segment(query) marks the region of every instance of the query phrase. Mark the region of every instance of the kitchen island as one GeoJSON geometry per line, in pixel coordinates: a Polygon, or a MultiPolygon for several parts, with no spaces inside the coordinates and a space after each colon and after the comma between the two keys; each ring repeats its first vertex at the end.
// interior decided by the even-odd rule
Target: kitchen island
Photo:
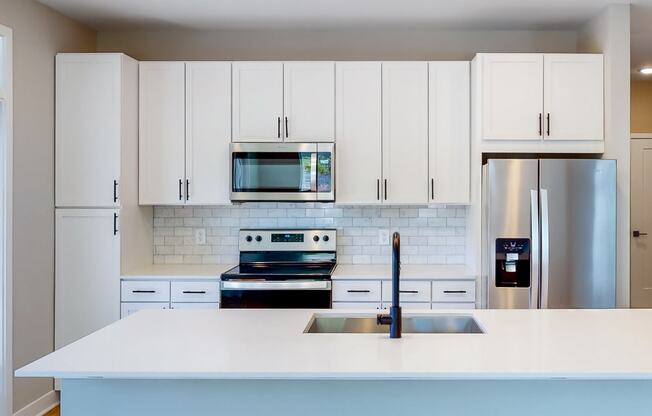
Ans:
{"type": "Polygon", "coordinates": [[[404,334],[402,339],[392,340],[385,334],[325,334],[303,333],[314,315],[372,315],[376,312],[288,310],[148,310],[135,314],[48,355],[16,371],[19,377],[55,377],[61,379],[62,411],[65,416],[91,415],[333,415],[355,415],[401,413],[412,415],[518,415],[594,415],[639,414],[652,406],[652,310],[518,310],[430,311],[404,313],[408,316],[451,314],[473,316],[483,330],[482,334],[404,334]]]}

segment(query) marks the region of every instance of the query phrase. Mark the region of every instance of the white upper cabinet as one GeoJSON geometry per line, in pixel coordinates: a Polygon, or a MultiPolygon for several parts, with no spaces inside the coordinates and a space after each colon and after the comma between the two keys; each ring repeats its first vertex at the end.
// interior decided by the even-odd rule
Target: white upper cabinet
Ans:
{"type": "Polygon", "coordinates": [[[430,181],[429,202],[434,203],[459,204],[468,204],[470,200],[470,62],[429,62],[429,169],[430,181]]]}
{"type": "Polygon", "coordinates": [[[380,62],[337,62],[336,67],[336,124],[337,128],[336,163],[336,178],[337,182],[336,193],[337,203],[353,204],[376,203],[381,201],[382,159],[382,71],[380,62]]]}
{"type": "Polygon", "coordinates": [[[603,56],[594,54],[545,54],[544,59],[544,79],[545,139],[556,140],[603,140],[604,135],[603,130],[604,109],[603,100],[603,56]]]}
{"type": "Polygon", "coordinates": [[[383,200],[388,203],[423,204],[428,203],[428,62],[383,62],[383,77],[383,200]]]}
{"type": "Polygon", "coordinates": [[[283,62],[238,62],[233,64],[233,142],[243,142],[282,141],[283,97],[283,62]]]}
{"type": "Polygon", "coordinates": [[[543,54],[484,54],[482,66],[482,101],[481,105],[482,129],[482,138],[486,140],[537,140],[542,138],[543,112],[543,54]]]}
{"type": "Polygon", "coordinates": [[[55,348],[60,348],[85,336],[119,319],[120,285],[120,243],[118,210],[106,209],[56,209],[55,272],[55,348]]]}
{"type": "Polygon", "coordinates": [[[55,206],[60,207],[114,207],[119,205],[118,197],[120,176],[121,126],[121,70],[122,54],[59,54],[56,58],[56,150],[55,172],[56,184],[55,206]]]}
{"type": "Polygon", "coordinates": [[[229,203],[230,190],[228,173],[230,162],[229,144],[231,140],[231,64],[220,62],[193,62],[186,64],[186,164],[185,168],[186,178],[185,200],[187,204],[222,204],[229,203]]]}
{"type": "Polygon", "coordinates": [[[300,142],[310,142],[333,141],[335,136],[335,118],[334,114],[335,86],[334,62],[285,62],[284,67],[284,137],[285,141],[300,142]]]}
{"type": "Polygon", "coordinates": [[[183,203],[185,192],[185,162],[184,158],[185,146],[185,64],[181,62],[140,62],[139,67],[140,82],[139,95],[140,110],[139,115],[139,202],[144,205],[159,205],[183,203]]]}

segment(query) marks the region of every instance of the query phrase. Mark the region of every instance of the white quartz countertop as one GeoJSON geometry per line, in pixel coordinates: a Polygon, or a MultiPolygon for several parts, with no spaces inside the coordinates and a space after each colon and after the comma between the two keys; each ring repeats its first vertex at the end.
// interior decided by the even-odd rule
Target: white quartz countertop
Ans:
{"type": "MultiPolygon", "coordinates": [[[[475,316],[486,334],[406,334],[400,339],[390,339],[384,334],[303,334],[314,310],[250,310],[147,310],[139,312],[44,357],[16,371],[18,377],[145,379],[481,379],[652,379],[652,331],[652,310],[484,310],[456,312],[475,316]]],[[[373,316],[377,311],[322,311],[314,313],[340,315],[344,313],[373,316]]],[[[431,311],[423,314],[453,313],[431,311]]]]}
{"type": "Polygon", "coordinates": [[[222,273],[232,268],[236,264],[186,265],[154,265],[154,264],[130,270],[128,273],[123,274],[121,278],[127,280],[167,279],[219,279],[222,273]]]}
{"type": "MultiPolygon", "coordinates": [[[[467,279],[475,279],[475,276],[467,266],[459,265],[410,265],[402,264],[400,277],[404,280],[408,280],[467,279]]],[[[333,280],[363,280],[368,279],[379,280],[391,280],[392,276],[391,265],[338,265],[332,277],[333,280]]]]}

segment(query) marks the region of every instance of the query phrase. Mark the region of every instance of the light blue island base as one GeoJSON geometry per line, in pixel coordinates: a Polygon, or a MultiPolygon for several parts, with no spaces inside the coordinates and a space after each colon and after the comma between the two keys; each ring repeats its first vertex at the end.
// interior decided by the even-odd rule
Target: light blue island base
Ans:
{"type": "Polygon", "coordinates": [[[412,416],[429,415],[518,416],[603,415],[607,416],[648,414],[652,408],[652,381],[519,380],[499,381],[447,381],[419,380],[378,381],[362,380],[349,381],[333,380],[121,380],[97,379],[64,379],[62,383],[62,415],[69,416],[146,416],[201,416],[205,415],[246,416],[308,416],[389,415],[412,416]]]}

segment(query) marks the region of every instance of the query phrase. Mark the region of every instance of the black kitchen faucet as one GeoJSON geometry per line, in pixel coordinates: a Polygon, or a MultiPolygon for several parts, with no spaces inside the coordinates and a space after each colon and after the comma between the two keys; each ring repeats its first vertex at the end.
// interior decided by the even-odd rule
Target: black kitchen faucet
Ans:
{"type": "Polygon", "coordinates": [[[401,338],[402,328],[402,317],[401,308],[399,302],[400,291],[399,287],[400,273],[400,234],[394,231],[392,241],[392,304],[389,314],[377,314],[377,325],[390,325],[390,338],[401,338]]]}

